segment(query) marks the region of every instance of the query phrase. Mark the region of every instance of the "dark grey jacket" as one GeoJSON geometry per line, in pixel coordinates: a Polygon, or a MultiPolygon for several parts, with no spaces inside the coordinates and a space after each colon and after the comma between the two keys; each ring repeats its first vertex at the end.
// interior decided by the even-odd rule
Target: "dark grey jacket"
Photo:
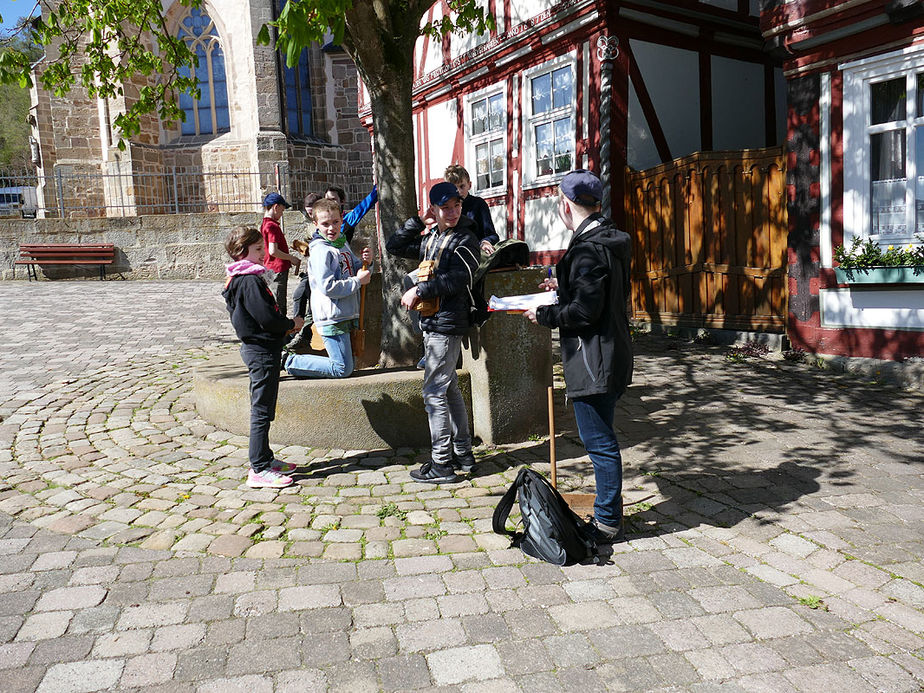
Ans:
{"type": "Polygon", "coordinates": [[[568,397],[574,398],[603,393],[623,393],[631,381],[633,365],[632,348],[626,304],[630,291],[631,240],[628,234],[615,228],[610,220],[596,213],[585,220],[575,232],[563,257],[556,267],[559,304],[538,308],[537,319],[540,324],[559,329],[564,373],[568,397]]]}
{"type": "Polygon", "coordinates": [[[446,234],[450,234],[439,260],[433,279],[418,284],[418,293],[422,299],[440,297],[440,309],[432,316],[419,318],[421,330],[450,335],[463,335],[471,328],[470,311],[472,305],[470,294],[474,273],[478,266],[480,256],[479,241],[476,237],[474,222],[462,215],[456,226],[440,235],[436,230],[422,236],[425,226],[418,216],[411,218],[386,241],[386,251],[393,255],[417,260],[434,259],[435,251],[446,234]]]}

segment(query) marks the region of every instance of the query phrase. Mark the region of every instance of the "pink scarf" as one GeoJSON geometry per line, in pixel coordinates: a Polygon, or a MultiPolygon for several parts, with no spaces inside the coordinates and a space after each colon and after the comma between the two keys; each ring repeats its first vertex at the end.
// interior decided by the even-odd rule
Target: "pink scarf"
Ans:
{"type": "Polygon", "coordinates": [[[226,265],[226,272],[229,277],[242,275],[259,274],[265,273],[266,269],[263,265],[257,264],[245,259],[242,259],[226,265]]]}

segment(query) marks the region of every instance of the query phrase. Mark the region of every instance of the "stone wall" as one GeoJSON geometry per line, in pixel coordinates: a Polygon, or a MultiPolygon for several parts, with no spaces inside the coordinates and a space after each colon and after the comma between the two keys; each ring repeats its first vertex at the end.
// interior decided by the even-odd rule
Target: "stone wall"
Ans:
{"type": "MultiPolygon", "coordinates": [[[[233,0],[221,4],[208,0],[202,6],[215,24],[224,55],[231,131],[218,134],[182,135],[180,125],[162,123],[153,115],[142,117],[142,130],[122,152],[113,145],[113,119],[134,101],[148,78],[138,77],[126,84],[124,95],[103,100],[92,98],[78,85],[61,98],[37,88],[33,92],[36,122],[33,132],[41,148],[40,212],[71,217],[117,217],[170,212],[237,212],[250,209],[269,191],[279,189],[292,202],[298,204],[308,192],[322,192],[329,184],[345,188],[349,205],[358,203],[372,187],[372,150],[369,134],[357,113],[358,76],[349,56],[341,50],[312,45],[309,49],[314,133],[310,136],[287,131],[283,112],[285,99],[281,56],[269,46],[258,45],[256,38],[261,26],[273,19],[274,0],[233,0]]],[[[173,0],[167,3],[166,22],[172,33],[189,10],[187,6],[173,0]]],[[[47,60],[37,66],[36,77],[49,65],[47,60]]]]}
{"type": "MultiPolygon", "coordinates": [[[[26,266],[15,266],[19,243],[113,243],[116,248],[116,263],[108,269],[108,274],[122,273],[126,279],[220,279],[224,277],[224,264],[229,261],[222,245],[230,229],[239,224],[258,226],[262,215],[256,212],[161,215],[115,218],[13,220],[0,218],[0,280],[10,280],[14,278],[26,280],[26,266]]],[[[97,277],[97,267],[92,265],[78,266],[63,265],[39,268],[39,277],[51,279],[97,277]]],[[[309,229],[301,213],[289,211],[284,217],[285,233],[289,241],[307,236],[309,229]]],[[[357,231],[353,246],[358,251],[365,245],[374,245],[375,232],[374,219],[370,214],[357,231]]]]}

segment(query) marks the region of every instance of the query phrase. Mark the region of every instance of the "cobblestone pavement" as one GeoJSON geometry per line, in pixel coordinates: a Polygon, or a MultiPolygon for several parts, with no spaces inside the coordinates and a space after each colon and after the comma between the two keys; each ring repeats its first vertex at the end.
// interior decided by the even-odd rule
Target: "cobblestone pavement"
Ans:
{"type": "MultiPolygon", "coordinates": [[[[86,282],[0,283],[0,583],[0,691],[144,691],[480,690],[924,691],[924,526],[921,425],[924,396],[775,359],[728,361],[724,349],[639,338],[635,383],[622,401],[616,418],[624,450],[629,541],[616,547],[606,564],[558,568],[529,560],[489,530],[492,508],[522,463],[547,469],[548,441],[480,449],[473,478],[436,488],[413,483],[407,473],[426,451],[357,451],[283,447],[278,456],[301,464],[297,486],[277,492],[249,490],[243,483],[247,441],[199,420],[191,396],[191,370],[208,354],[236,348],[216,283],[86,282]]],[[[592,478],[565,408],[558,406],[561,485],[573,490],[592,490],[592,478]]]]}

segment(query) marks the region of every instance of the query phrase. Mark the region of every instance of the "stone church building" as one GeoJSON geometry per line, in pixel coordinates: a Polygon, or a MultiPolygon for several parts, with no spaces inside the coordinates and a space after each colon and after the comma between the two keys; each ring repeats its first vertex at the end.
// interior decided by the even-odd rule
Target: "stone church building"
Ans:
{"type": "MultiPolygon", "coordinates": [[[[344,187],[351,202],[361,199],[372,186],[372,153],[369,133],[357,116],[357,73],[348,55],[336,46],[314,46],[304,51],[296,68],[286,67],[284,57],[270,47],[256,44],[260,26],[274,19],[285,0],[224,0],[219,4],[205,0],[197,10],[173,1],[165,10],[167,24],[200,58],[195,74],[201,93],[197,100],[184,93],[179,100],[187,120],[168,126],[153,115],[143,120],[142,131],[120,150],[113,135],[115,119],[140,85],[125,85],[125,95],[115,99],[91,98],[78,86],[62,99],[38,88],[33,88],[33,125],[39,180],[39,216],[84,217],[219,211],[255,211],[265,192],[279,190],[296,204],[309,192],[322,191],[328,184],[344,187]]],[[[39,61],[35,69],[38,77],[45,65],[39,61]]]]}

